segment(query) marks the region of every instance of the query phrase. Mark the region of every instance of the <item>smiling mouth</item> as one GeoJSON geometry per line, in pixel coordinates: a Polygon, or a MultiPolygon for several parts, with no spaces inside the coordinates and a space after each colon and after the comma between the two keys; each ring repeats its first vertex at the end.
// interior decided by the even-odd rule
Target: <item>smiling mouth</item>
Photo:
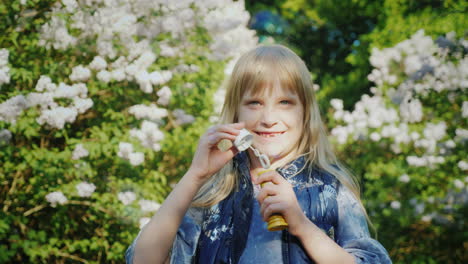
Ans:
{"type": "Polygon", "coordinates": [[[286,132],[254,132],[258,135],[262,137],[269,138],[275,137],[280,135],[286,132]]]}

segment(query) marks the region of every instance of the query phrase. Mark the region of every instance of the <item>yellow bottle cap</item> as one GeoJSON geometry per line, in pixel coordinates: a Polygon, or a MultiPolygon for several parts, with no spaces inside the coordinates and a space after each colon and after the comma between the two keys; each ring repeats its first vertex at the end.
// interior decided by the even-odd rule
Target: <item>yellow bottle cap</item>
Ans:
{"type": "Polygon", "coordinates": [[[223,152],[224,152],[230,149],[233,145],[231,141],[227,139],[222,139],[217,145],[218,149],[223,152]]]}
{"type": "Polygon", "coordinates": [[[288,225],[285,220],[281,215],[277,214],[276,214],[269,217],[268,222],[267,229],[270,231],[279,231],[288,228],[288,225]]]}

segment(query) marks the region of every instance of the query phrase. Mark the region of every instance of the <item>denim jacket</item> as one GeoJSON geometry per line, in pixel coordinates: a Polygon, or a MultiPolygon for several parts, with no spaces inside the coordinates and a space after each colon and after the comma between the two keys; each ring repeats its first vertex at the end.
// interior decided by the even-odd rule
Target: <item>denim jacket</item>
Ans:
{"type": "MultiPolygon", "coordinates": [[[[173,244],[171,252],[171,263],[238,263],[246,245],[252,216],[252,210],[253,188],[250,177],[249,161],[246,153],[241,152],[234,159],[234,163],[241,176],[239,188],[218,204],[208,209],[190,208],[182,221],[173,244]]],[[[334,176],[319,169],[304,169],[304,158],[299,158],[284,167],[276,170],[292,184],[298,201],[305,215],[316,225],[347,252],[354,256],[356,263],[391,263],[388,253],[380,243],[370,237],[365,216],[358,202],[347,188],[339,183],[334,176]]],[[[284,230],[280,236],[282,263],[314,263],[308,256],[298,238],[284,230]]],[[[126,251],[126,262],[132,264],[135,244],[138,236],[126,251]]]]}

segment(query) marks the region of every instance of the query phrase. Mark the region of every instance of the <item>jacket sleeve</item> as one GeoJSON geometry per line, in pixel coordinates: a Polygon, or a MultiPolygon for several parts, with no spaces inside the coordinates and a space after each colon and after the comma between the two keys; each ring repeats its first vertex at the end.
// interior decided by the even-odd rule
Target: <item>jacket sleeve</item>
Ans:
{"type": "MultiPolygon", "coordinates": [[[[170,263],[195,263],[195,255],[201,230],[201,222],[203,213],[201,209],[194,208],[190,208],[182,220],[173,243],[170,255],[170,263]]],[[[125,253],[126,264],[133,264],[134,252],[136,243],[141,233],[141,230],[136,238],[128,248],[125,253]]]]}
{"type": "Polygon", "coordinates": [[[339,185],[337,196],[338,216],[336,235],[336,242],[349,253],[353,255],[357,264],[366,263],[378,263],[387,264],[392,262],[385,248],[377,241],[371,238],[369,232],[365,214],[358,201],[348,188],[343,185],[339,185]]]}

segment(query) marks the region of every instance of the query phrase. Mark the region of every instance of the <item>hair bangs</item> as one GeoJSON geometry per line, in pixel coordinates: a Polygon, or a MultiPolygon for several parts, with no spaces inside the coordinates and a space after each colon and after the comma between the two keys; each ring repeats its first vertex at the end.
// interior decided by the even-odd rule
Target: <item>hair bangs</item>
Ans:
{"type": "Polygon", "coordinates": [[[260,57],[248,66],[251,66],[244,73],[240,87],[240,95],[246,94],[259,95],[266,93],[271,93],[273,90],[275,85],[279,83],[281,88],[292,93],[297,94],[303,98],[300,86],[302,86],[301,77],[297,72],[296,67],[294,63],[283,60],[278,60],[278,58],[264,58],[260,57]]]}

